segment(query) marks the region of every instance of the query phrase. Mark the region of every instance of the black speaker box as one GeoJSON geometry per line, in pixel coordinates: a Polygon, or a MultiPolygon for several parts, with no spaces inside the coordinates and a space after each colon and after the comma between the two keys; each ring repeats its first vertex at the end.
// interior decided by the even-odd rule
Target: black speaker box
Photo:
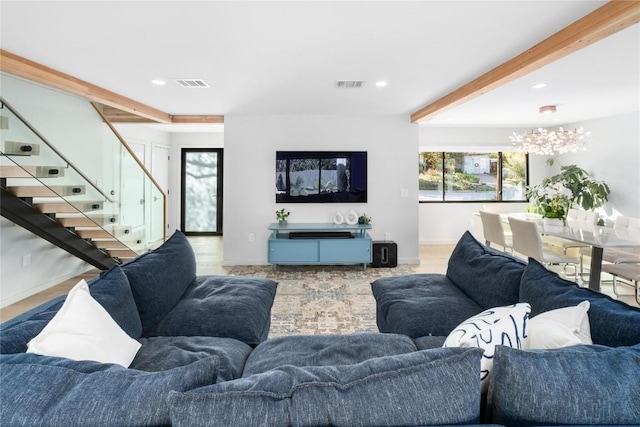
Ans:
{"type": "Polygon", "coordinates": [[[397,243],[390,241],[373,241],[373,258],[372,267],[376,268],[385,267],[397,267],[397,243]]]}

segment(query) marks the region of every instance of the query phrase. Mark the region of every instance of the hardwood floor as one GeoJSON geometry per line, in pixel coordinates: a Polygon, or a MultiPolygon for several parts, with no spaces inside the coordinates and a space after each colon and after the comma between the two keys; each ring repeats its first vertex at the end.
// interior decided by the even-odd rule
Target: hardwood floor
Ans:
{"type": "MultiPolygon", "coordinates": [[[[222,237],[188,237],[196,255],[198,275],[227,275],[227,268],[222,265],[222,237]]],[[[40,304],[58,296],[65,294],[81,279],[88,280],[99,275],[99,270],[92,270],[63,282],[44,291],[1,309],[0,310],[0,323],[8,320],[40,304]]],[[[420,265],[412,265],[413,270],[417,273],[446,273],[447,264],[454,245],[419,245],[420,265]]],[[[624,291],[629,292],[629,296],[623,296],[619,299],[631,305],[638,306],[632,294],[634,289],[621,286],[624,291]]],[[[613,296],[611,284],[605,280],[601,287],[603,293],[613,296]]]]}

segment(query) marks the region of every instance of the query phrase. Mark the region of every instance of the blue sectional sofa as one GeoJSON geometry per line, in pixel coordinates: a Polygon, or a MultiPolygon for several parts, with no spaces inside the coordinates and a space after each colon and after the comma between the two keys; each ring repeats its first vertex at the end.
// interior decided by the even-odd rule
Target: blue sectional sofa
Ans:
{"type": "Polygon", "coordinates": [[[193,426],[342,426],[495,425],[516,426],[577,424],[594,425],[640,425],[640,311],[564,281],[532,260],[527,264],[481,245],[468,233],[462,237],[452,255],[446,275],[412,275],[380,279],[372,284],[380,332],[345,335],[291,336],[267,339],[272,305],[277,284],[269,280],[244,277],[195,275],[195,258],[186,238],[178,231],[159,248],[121,266],[114,267],[89,283],[90,294],[139,348],[129,366],[27,352],[27,343],[44,332],[72,296],[58,298],[0,325],[0,425],[77,426],[137,426],[160,425],[193,426]],[[520,349],[519,342],[502,342],[490,350],[478,345],[450,345],[465,321],[498,307],[515,307],[528,313],[517,320],[526,326],[528,319],[557,308],[577,305],[588,299],[592,343],[550,350],[520,349]],[[481,380],[481,368],[490,353],[493,363],[490,374],[481,380]]]}

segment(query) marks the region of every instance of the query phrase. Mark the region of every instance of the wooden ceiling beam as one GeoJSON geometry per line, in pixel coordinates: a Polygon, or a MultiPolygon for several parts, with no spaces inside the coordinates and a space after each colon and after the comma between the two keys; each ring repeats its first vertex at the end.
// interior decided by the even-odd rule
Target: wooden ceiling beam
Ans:
{"type": "Polygon", "coordinates": [[[174,115],[170,117],[173,124],[184,124],[188,123],[193,124],[199,123],[214,124],[220,124],[224,123],[224,116],[220,115],[174,115]]]}
{"type": "Polygon", "coordinates": [[[38,63],[0,49],[0,70],[4,72],[84,97],[92,101],[117,108],[124,111],[150,119],[155,122],[170,123],[169,114],[120,95],[38,63]]]}
{"type": "Polygon", "coordinates": [[[224,123],[224,116],[212,115],[178,115],[174,116],[74,77],[1,49],[0,50],[0,71],[10,74],[81,96],[91,101],[101,104],[104,116],[113,123],[164,123],[168,124],[175,123],[224,123]]]}
{"type": "Polygon", "coordinates": [[[439,99],[411,114],[411,123],[420,122],[484,94],[496,88],[543,67],[555,61],[635,24],[640,21],[640,1],[634,1],[612,0],[604,5],[515,57],[439,99]]]}
{"type": "Polygon", "coordinates": [[[100,105],[100,109],[101,109],[104,116],[109,122],[114,123],[155,123],[155,121],[144,117],[121,110],[120,109],[105,105],[100,105]]]}

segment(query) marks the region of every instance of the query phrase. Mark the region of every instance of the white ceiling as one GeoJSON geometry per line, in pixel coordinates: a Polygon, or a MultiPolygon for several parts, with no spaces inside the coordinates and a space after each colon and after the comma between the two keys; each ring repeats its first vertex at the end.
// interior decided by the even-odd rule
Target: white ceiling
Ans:
{"type": "MultiPolygon", "coordinates": [[[[23,1],[0,0],[1,48],[171,114],[243,115],[264,114],[408,115],[513,57],[607,2],[597,1],[227,1],[23,1]],[[207,89],[181,88],[172,78],[200,78],[212,86],[207,89]],[[334,89],[334,80],[366,80],[364,89],[334,89]],[[165,86],[152,85],[151,79],[166,79],[165,86]],[[388,86],[377,89],[375,82],[383,79],[388,86]]],[[[421,124],[425,126],[529,126],[546,124],[537,112],[539,105],[558,104],[557,123],[561,124],[640,110],[640,32],[638,24],[513,82],[421,124]],[[531,90],[532,84],[546,81],[547,89],[531,90]]],[[[184,131],[190,127],[175,125],[161,128],[184,131]]],[[[197,129],[217,129],[209,125],[197,129]]]]}

